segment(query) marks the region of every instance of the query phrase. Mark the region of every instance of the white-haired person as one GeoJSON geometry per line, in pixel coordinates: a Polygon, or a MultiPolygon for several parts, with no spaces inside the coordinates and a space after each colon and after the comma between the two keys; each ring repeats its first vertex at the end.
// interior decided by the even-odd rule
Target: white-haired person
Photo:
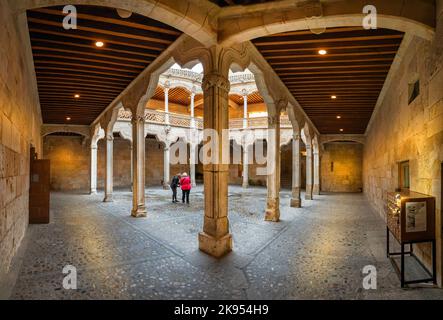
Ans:
{"type": "Polygon", "coordinates": [[[189,176],[188,176],[186,172],[184,172],[181,177],[180,181],[180,185],[182,192],[182,201],[184,204],[186,199],[186,203],[189,204],[189,196],[191,188],[191,180],[189,176]]]}

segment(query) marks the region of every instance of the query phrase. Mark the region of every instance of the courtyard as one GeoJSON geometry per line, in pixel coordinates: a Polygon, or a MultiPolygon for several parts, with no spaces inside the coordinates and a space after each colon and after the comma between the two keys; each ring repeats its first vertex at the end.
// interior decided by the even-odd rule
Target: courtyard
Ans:
{"type": "Polygon", "coordinates": [[[317,196],[316,201],[305,201],[302,209],[289,207],[291,195],[289,190],[281,190],[281,220],[278,224],[263,220],[267,188],[253,187],[246,189],[236,186],[229,186],[230,227],[233,238],[233,251],[222,259],[213,258],[198,250],[197,235],[203,222],[203,200],[202,185],[192,189],[190,205],[170,202],[170,191],[155,187],[145,190],[149,209],[147,218],[136,219],[127,214],[131,204],[131,192],[123,190],[114,191],[114,202],[102,202],[103,194],[96,195],[52,193],[51,223],[47,225],[31,225],[25,239],[23,251],[17,259],[16,282],[9,290],[11,299],[375,299],[443,299],[441,289],[429,288],[400,289],[398,278],[385,254],[385,223],[371,208],[363,194],[329,194],[317,196]],[[371,264],[377,268],[377,290],[365,290],[362,286],[362,268],[371,264]],[[78,290],[64,290],[62,284],[64,276],[62,271],[67,264],[77,267],[78,290]]]}

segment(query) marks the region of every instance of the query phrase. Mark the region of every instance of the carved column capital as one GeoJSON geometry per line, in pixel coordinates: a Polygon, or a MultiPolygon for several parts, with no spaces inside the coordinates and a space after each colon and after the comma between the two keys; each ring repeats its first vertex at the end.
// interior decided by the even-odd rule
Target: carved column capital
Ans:
{"type": "Polygon", "coordinates": [[[107,133],[105,137],[106,140],[109,141],[113,141],[114,139],[113,133],[107,133]]]}
{"type": "Polygon", "coordinates": [[[141,122],[142,124],[143,122],[144,124],[145,120],[144,116],[138,115],[134,115],[136,116],[132,116],[131,122],[134,126],[135,125],[141,122]]]}
{"type": "Polygon", "coordinates": [[[213,87],[216,87],[224,91],[228,94],[230,90],[230,84],[228,79],[222,75],[214,72],[215,73],[209,73],[204,75],[202,83],[202,87],[204,91],[206,91],[213,87]]]}
{"type": "Polygon", "coordinates": [[[268,125],[271,126],[276,125],[280,123],[280,115],[278,114],[274,115],[268,115],[268,125]]]}
{"type": "Polygon", "coordinates": [[[300,140],[301,136],[299,132],[294,132],[293,135],[293,139],[296,140],[300,140]]]}
{"type": "Polygon", "coordinates": [[[288,100],[285,96],[284,98],[280,98],[276,103],[275,105],[276,107],[277,113],[280,113],[281,111],[286,109],[288,105],[288,100]]]}

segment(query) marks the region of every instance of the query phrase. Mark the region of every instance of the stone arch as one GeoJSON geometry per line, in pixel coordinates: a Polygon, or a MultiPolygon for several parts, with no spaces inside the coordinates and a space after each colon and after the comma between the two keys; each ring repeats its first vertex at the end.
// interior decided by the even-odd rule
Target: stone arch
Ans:
{"type": "Polygon", "coordinates": [[[170,0],[159,1],[151,0],[128,0],[124,1],[118,0],[25,0],[18,1],[17,10],[21,12],[30,9],[61,5],[89,5],[102,6],[125,10],[139,14],[169,25],[196,39],[207,46],[216,44],[217,40],[217,36],[209,22],[216,20],[209,18],[217,13],[217,6],[208,1],[201,1],[181,0],[178,6],[176,1],[170,0]]]}
{"type": "MultiPolygon", "coordinates": [[[[315,2],[311,4],[307,3],[290,7],[286,10],[282,9],[273,15],[265,15],[265,10],[252,14],[244,10],[241,24],[233,23],[236,18],[224,17],[219,24],[219,38],[223,45],[230,45],[261,37],[284,32],[322,28],[353,26],[361,26],[364,17],[363,8],[366,4],[362,1],[346,0],[325,3],[315,2]]],[[[414,1],[414,10],[404,10],[404,0],[375,0],[369,3],[377,8],[377,27],[395,30],[411,34],[431,41],[435,34],[435,5],[430,1],[414,1]]]]}
{"type": "Polygon", "coordinates": [[[42,138],[50,134],[57,133],[72,133],[81,135],[84,139],[88,139],[91,138],[91,133],[90,135],[89,127],[85,126],[78,125],[43,125],[42,128],[42,138]]]}
{"type": "Polygon", "coordinates": [[[354,142],[359,143],[363,145],[365,144],[365,136],[363,135],[342,135],[336,134],[338,135],[322,135],[319,142],[323,146],[328,143],[333,142],[354,142]]]}

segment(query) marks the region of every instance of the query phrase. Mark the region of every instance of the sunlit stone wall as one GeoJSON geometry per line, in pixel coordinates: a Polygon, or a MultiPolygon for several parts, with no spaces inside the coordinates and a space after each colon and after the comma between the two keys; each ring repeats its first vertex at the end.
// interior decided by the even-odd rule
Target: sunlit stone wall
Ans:
{"type": "Polygon", "coordinates": [[[321,156],[321,190],[327,192],[361,192],[363,187],[362,176],[362,169],[363,145],[361,144],[349,142],[333,142],[324,144],[324,150],[321,156]]]}
{"type": "Polygon", "coordinates": [[[30,145],[34,146],[39,154],[41,153],[41,141],[40,136],[41,120],[38,101],[38,95],[35,84],[35,78],[28,36],[26,28],[26,21],[23,16],[13,16],[8,5],[8,1],[0,1],[0,8],[0,143],[0,279],[9,268],[10,262],[20,246],[28,224],[29,175],[30,145]]]}
{"type": "MultiPolygon", "coordinates": [[[[388,91],[379,110],[374,116],[372,124],[367,133],[367,142],[365,146],[363,172],[365,193],[376,210],[384,217],[384,206],[386,202],[386,192],[395,190],[398,185],[398,162],[409,160],[410,166],[410,190],[435,196],[437,200],[437,218],[436,229],[438,241],[437,251],[438,257],[437,262],[440,284],[442,271],[441,212],[441,166],[443,159],[443,50],[443,20],[440,14],[435,42],[430,43],[415,37],[405,52],[400,66],[394,77],[390,82],[388,91]],[[420,80],[420,94],[412,103],[408,104],[408,85],[418,79],[420,80]]],[[[430,261],[430,247],[422,246],[421,254],[424,261],[429,265],[430,261]]]]}

